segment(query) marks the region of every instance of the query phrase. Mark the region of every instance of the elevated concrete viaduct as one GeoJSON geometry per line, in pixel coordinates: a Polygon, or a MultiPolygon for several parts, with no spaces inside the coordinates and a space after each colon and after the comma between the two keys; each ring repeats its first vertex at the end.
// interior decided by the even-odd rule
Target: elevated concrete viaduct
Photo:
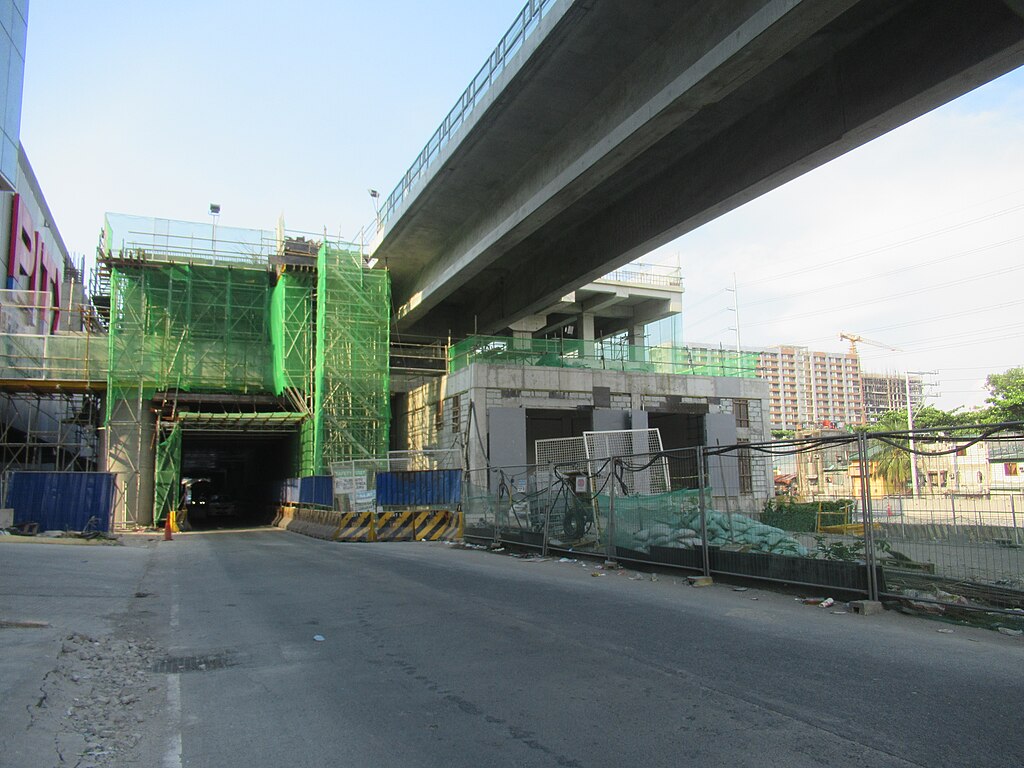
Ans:
{"type": "Polygon", "coordinates": [[[534,0],[545,13],[471,109],[458,116],[460,127],[386,209],[375,255],[392,270],[397,329],[420,333],[495,333],[593,279],[810,170],[1024,63],[1024,2],[1017,0],[670,0],[534,0]]]}

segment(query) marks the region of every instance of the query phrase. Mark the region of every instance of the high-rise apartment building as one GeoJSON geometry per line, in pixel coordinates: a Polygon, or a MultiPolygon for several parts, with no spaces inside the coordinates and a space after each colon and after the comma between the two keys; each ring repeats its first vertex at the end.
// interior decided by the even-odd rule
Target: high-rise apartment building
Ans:
{"type": "Polygon", "coordinates": [[[773,429],[795,429],[808,425],[838,426],[863,423],[864,419],[862,385],[859,356],[849,352],[842,353],[813,351],[805,347],[781,345],[761,351],[758,364],[758,375],[770,382],[769,420],[773,429]]]}

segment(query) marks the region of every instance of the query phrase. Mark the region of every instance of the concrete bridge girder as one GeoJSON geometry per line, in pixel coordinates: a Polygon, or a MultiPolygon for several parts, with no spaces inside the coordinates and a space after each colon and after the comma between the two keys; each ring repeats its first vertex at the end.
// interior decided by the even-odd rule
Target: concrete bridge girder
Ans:
{"type": "Polygon", "coordinates": [[[429,332],[433,320],[454,332],[493,333],[556,302],[573,289],[1024,62],[1024,19],[1001,0],[900,0],[725,2],[700,4],[601,2],[581,12],[564,11],[557,26],[508,80],[489,111],[481,116],[383,239],[376,255],[387,257],[393,273],[398,326],[429,332]]]}

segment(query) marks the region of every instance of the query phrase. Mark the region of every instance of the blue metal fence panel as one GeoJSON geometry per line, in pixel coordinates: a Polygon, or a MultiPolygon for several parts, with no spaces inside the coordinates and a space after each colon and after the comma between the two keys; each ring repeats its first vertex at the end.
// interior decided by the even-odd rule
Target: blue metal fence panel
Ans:
{"type": "Polygon", "coordinates": [[[376,490],[377,504],[381,506],[450,506],[461,502],[462,469],[452,470],[412,471],[377,473],[376,478],[376,490]]]}
{"type": "Polygon", "coordinates": [[[303,504],[313,504],[325,506],[333,506],[333,477],[329,476],[313,476],[301,478],[299,482],[299,502],[303,504]]]}
{"type": "Polygon", "coordinates": [[[102,472],[44,472],[16,471],[12,473],[6,506],[14,509],[14,523],[36,522],[41,530],[84,530],[88,527],[93,530],[109,531],[111,527],[115,489],[115,474],[102,472]]]}
{"type": "Polygon", "coordinates": [[[300,482],[299,478],[290,478],[283,481],[279,487],[279,501],[283,503],[298,503],[300,495],[300,482]]]}

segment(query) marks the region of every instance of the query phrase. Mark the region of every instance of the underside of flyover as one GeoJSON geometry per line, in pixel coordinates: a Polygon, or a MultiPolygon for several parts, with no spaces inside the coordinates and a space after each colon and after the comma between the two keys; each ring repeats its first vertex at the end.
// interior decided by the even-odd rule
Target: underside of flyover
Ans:
{"type": "Polygon", "coordinates": [[[391,269],[397,328],[425,333],[495,333],[585,283],[860,145],[1024,63],[1024,5],[1010,0],[849,0],[845,2],[764,2],[676,3],[572,3],[528,58],[499,81],[500,89],[454,140],[391,224],[375,254],[391,269]]]}

